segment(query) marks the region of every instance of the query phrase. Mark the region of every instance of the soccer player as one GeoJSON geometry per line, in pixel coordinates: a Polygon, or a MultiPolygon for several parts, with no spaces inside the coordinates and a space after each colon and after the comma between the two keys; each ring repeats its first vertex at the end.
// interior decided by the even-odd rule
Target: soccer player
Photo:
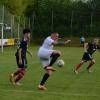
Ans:
{"type": "Polygon", "coordinates": [[[76,67],[74,71],[77,75],[79,71],[79,70],[84,63],[88,61],[90,61],[90,63],[87,68],[88,72],[92,72],[91,69],[92,67],[95,63],[95,61],[92,56],[93,54],[97,49],[100,50],[100,46],[98,45],[99,41],[99,38],[94,38],[94,41],[91,43],[84,43],[84,53],[82,59],[78,65],[76,67]]]}
{"type": "Polygon", "coordinates": [[[11,72],[10,78],[10,82],[14,85],[21,85],[19,82],[23,77],[25,74],[27,66],[26,52],[27,52],[32,56],[31,52],[27,49],[29,38],[30,40],[30,30],[28,29],[24,29],[23,32],[23,37],[21,41],[20,42],[19,48],[18,48],[16,53],[15,53],[17,65],[18,66],[18,70],[16,72],[12,73],[11,72]]]}
{"type": "MultiPolygon", "coordinates": [[[[43,77],[38,87],[39,90],[46,90],[45,83],[51,74],[55,71],[57,70],[53,68],[53,65],[61,54],[61,52],[57,50],[53,50],[53,46],[59,43],[58,41],[59,39],[59,34],[57,33],[53,33],[55,32],[51,33],[51,36],[48,36],[44,41],[38,52],[38,55],[43,65],[43,69],[44,68],[46,72],[43,77]]],[[[61,42],[61,44],[66,44],[70,42],[72,40],[68,40],[64,42],[61,42]]]]}
{"type": "Polygon", "coordinates": [[[80,40],[80,44],[84,44],[85,42],[85,37],[83,36],[81,36],[80,40]]]}

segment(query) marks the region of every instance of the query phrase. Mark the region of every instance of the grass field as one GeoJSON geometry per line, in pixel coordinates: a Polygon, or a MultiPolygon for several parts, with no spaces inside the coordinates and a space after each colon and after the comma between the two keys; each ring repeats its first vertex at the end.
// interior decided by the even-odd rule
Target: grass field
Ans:
{"type": "Polygon", "coordinates": [[[65,66],[62,68],[58,68],[55,63],[54,67],[57,69],[57,70],[48,80],[46,85],[48,89],[47,91],[39,91],[37,88],[38,85],[43,74],[44,74],[44,70],[42,69],[41,64],[37,56],[37,53],[38,47],[35,46],[30,48],[34,56],[31,58],[28,54],[28,69],[26,75],[21,82],[22,82],[23,85],[21,86],[13,86],[9,81],[9,74],[17,69],[17,68],[14,54],[16,50],[15,46],[14,48],[10,47],[11,48],[6,47],[4,50],[4,53],[0,53],[0,100],[100,100],[100,53],[95,53],[94,56],[96,63],[93,68],[93,73],[88,73],[86,69],[86,66],[90,63],[86,63],[81,69],[79,74],[77,75],[74,74],[73,70],[76,64],[79,63],[80,59],[82,56],[83,50],[82,48],[64,47],[59,47],[55,48],[61,50],[62,54],[61,58],[65,61],[65,66]]]}

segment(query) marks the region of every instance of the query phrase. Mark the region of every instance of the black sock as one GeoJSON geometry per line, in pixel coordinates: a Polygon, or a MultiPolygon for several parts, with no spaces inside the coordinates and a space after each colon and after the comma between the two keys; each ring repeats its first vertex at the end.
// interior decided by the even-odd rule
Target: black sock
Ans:
{"type": "Polygon", "coordinates": [[[49,66],[52,66],[58,58],[60,55],[61,54],[52,54],[51,56],[52,58],[50,63],[49,66]]]}
{"type": "Polygon", "coordinates": [[[41,82],[40,85],[44,85],[46,81],[49,77],[50,75],[47,73],[45,73],[41,82]]]}

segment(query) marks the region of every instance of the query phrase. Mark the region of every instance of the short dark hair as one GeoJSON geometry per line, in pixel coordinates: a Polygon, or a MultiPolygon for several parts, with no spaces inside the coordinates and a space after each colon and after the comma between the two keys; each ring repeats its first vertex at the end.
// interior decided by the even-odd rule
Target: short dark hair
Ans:
{"type": "Polygon", "coordinates": [[[23,31],[23,34],[30,33],[31,32],[30,29],[25,28],[23,31]]]}

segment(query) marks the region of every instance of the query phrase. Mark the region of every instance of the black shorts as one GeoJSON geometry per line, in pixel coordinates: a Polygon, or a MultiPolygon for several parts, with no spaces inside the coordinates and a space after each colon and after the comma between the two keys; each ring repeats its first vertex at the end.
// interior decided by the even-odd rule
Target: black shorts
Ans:
{"type": "Polygon", "coordinates": [[[27,68],[27,59],[26,58],[22,58],[22,64],[19,63],[19,57],[16,57],[17,66],[20,68],[27,68]]]}
{"type": "Polygon", "coordinates": [[[90,54],[86,52],[83,54],[82,60],[88,61],[93,59],[91,54],[90,54]]]}
{"type": "Polygon", "coordinates": [[[86,42],[82,41],[81,40],[80,44],[84,44],[86,42]]]}

